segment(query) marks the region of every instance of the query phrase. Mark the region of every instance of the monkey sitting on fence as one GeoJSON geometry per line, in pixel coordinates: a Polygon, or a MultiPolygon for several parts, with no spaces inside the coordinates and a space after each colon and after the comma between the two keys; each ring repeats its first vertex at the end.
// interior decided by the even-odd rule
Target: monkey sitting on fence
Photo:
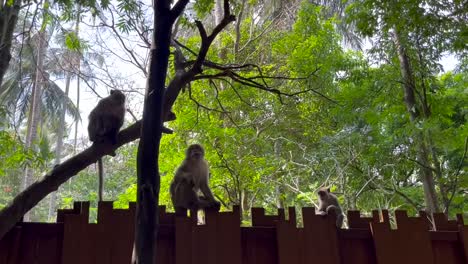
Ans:
{"type": "MultiPolygon", "coordinates": [[[[110,95],[100,100],[95,108],[91,112],[89,116],[88,133],[90,141],[96,143],[107,141],[109,141],[113,144],[117,144],[117,136],[119,131],[123,124],[126,109],[125,108],[125,96],[120,90],[111,90],[110,95]]],[[[99,201],[102,201],[103,189],[103,169],[102,158],[98,158],[98,166],[99,186],[98,197],[99,201]]],[[[115,152],[110,155],[115,156],[115,152]]]]}
{"type": "Polygon", "coordinates": [[[338,202],[337,198],[334,194],[330,192],[330,188],[322,187],[317,192],[319,199],[319,207],[317,213],[318,214],[324,214],[328,215],[331,214],[335,214],[336,216],[336,226],[341,229],[343,222],[344,216],[341,208],[338,202]]]}
{"type": "Polygon", "coordinates": [[[186,156],[184,160],[177,170],[170,186],[170,191],[171,199],[177,216],[186,216],[187,209],[191,211],[191,213],[195,213],[200,209],[206,209],[219,211],[220,207],[220,203],[216,201],[209,187],[209,170],[207,161],[204,158],[204,150],[202,146],[198,144],[193,144],[188,147],[186,151],[186,156]],[[200,190],[203,196],[197,195],[200,190]]]}

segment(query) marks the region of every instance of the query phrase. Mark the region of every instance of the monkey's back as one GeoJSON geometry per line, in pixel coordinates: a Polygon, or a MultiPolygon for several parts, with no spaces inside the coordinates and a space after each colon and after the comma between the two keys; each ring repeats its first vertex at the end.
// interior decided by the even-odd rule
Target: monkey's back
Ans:
{"type": "Polygon", "coordinates": [[[107,97],[100,100],[95,108],[91,112],[89,116],[88,132],[90,141],[94,142],[103,140],[104,138],[114,136],[117,134],[124,121],[125,109],[124,101],[116,100],[112,95],[107,97]]]}
{"type": "Polygon", "coordinates": [[[320,199],[319,202],[319,211],[326,212],[328,207],[331,206],[337,207],[341,209],[339,205],[337,197],[332,193],[328,193],[325,199],[323,200],[320,199]]]}

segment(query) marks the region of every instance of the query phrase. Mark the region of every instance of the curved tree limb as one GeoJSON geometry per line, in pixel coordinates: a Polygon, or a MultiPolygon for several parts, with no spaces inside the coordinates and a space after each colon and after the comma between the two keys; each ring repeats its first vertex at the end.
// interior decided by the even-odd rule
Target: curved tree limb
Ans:
{"type": "Polygon", "coordinates": [[[31,185],[15,197],[12,202],[0,211],[0,218],[2,223],[0,226],[0,240],[22,217],[22,216],[36,205],[50,193],[57,190],[58,187],[90,165],[96,163],[98,159],[111,153],[121,146],[139,138],[141,124],[140,120],[129,127],[121,131],[118,136],[117,144],[113,145],[108,142],[100,144],[95,144],[57,166],[40,180],[31,185]]]}

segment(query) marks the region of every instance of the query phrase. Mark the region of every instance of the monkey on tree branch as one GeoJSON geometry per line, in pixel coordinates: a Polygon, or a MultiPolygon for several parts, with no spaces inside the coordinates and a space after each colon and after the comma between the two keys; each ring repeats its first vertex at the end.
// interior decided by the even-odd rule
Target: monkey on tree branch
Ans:
{"type": "MultiPolygon", "coordinates": [[[[198,52],[193,52],[195,59],[183,64],[183,70],[176,73],[164,91],[162,101],[162,122],[176,119],[171,109],[181,90],[193,81],[204,79],[213,79],[226,78],[245,86],[263,90],[278,95],[280,101],[283,96],[292,96],[312,90],[307,90],[292,94],[285,93],[279,90],[270,88],[265,80],[275,78],[264,76],[257,65],[222,65],[213,63],[207,60],[206,56],[211,45],[217,35],[230,23],[236,19],[230,13],[229,2],[224,0],[224,19],[213,29],[212,33],[208,35],[201,22],[196,22],[201,38],[201,45],[198,52]],[[257,76],[243,77],[240,72],[248,69],[257,72],[257,76]],[[218,70],[218,74],[202,75],[203,68],[208,68],[218,70]]],[[[106,155],[111,155],[120,147],[139,138],[142,133],[142,119],[122,130],[116,135],[115,142],[96,142],[76,155],[56,166],[39,180],[20,193],[5,207],[0,212],[0,239],[21,219],[24,214],[30,210],[50,193],[57,190],[60,185],[106,155]]],[[[189,0],[179,0],[171,9],[168,0],[156,0],[155,11],[156,16],[170,12],[170,16],[160,17],[158,21],[166,26],[170,25],[182,12],[189,0]]],[[[154,45],[158,46],[161,39],[157,38],[154,45]]],[[[156,57],[152,56],[151,63],[155,62],[156,57]]],[[[306,80],[307,78],[298,78],[295,80],[306,80]]],[[[285,76],[278,79],[290,79],[285,76]]],[[[167,58],[165,65],[169,62],[167,58]]],[[[161,125],[158,129],[163,129],[161,125]]]]}
{"type": "MultiPolygon", "coordinates": [[[[90,142],[99,142],[110,141],[113,145],[117,143],[117,135],[124,122],[125,112],[125,96],[120,90],[111,90],[109,96],[100,100],[95,108],[91,112],[89,116],[88,133],[90,142]]],[[[104,168],[102,158],[98,158],[98,163],[98,201],[103,201],[104,168]]],[[[115,157],[115,151],[110,155],[115,157]]]]}

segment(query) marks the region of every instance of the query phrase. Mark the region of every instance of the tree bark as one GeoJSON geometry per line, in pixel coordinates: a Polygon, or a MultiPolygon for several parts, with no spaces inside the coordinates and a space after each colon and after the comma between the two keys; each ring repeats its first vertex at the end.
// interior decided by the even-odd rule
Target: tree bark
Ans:
{"type": "Polygon", "coordinates": [[[238,12],[235,28],[235,36],[234,51],[234,55],[236,62],[239,54],[240,45],[241,37],[241,24],[243,17],[244,10],[245,8],[245,4],[246,0],[243,0],[241,4],[239,14],[238,12]]]}
{"type": "Polygon", "coordinates": [[[0,95],[1,93],[1,86],[3,82],[3,78],[7,70],[12,56],[10,52],[11,50],[13,35],[21,5],[21,0],[14,0],[12,6],[7,3],[11,1],[2,1],[3,5],[1,6],[0,15],[0,95]]]}
{"type": "Polygon", "coordinates": [[[170,0],[160,0],[154,2],[154,31],[151,51],[151,57],[143,113],[141,132],[141,136],[138,148],[137,159],[137,199],[135,235],[135,248],[132,262],[140,264],[151,264],[156,262],[156,239],[159,225],[158,220],[158,210],[160,186],[159,163],[159,151],[160,141],[162,134],[163,120],[163,106],[165,91],[165,84],[167,73],[170,50],[172,28],[175,21],[187,4],[189,0],[179,0],[172,11],[170,8],[170,0]]]}
{"type": "MultiPolygon", "coordinates": [[[[419,111],[415,96],[415,84],[414,77],[406,50],[402,42],[398,31],[395,29],[393,32],[394,43],[396,47],[398,55],[400,66],[401,75],[403,80],[404,96],[404,100],[408,111],[410,115],[410,119],[413,123],[417,122],[420,117],[420,111],[419,111]]],[[[430,213],[440,212],[440,209],[435,188],[435,184],[431,167],[430,166],[428,149],[422,132],[417,132],[415,139],[417,150],[417,158],[420,168],[420,178],[422,182],[425,196],[426,210],[430,213]]]]}

